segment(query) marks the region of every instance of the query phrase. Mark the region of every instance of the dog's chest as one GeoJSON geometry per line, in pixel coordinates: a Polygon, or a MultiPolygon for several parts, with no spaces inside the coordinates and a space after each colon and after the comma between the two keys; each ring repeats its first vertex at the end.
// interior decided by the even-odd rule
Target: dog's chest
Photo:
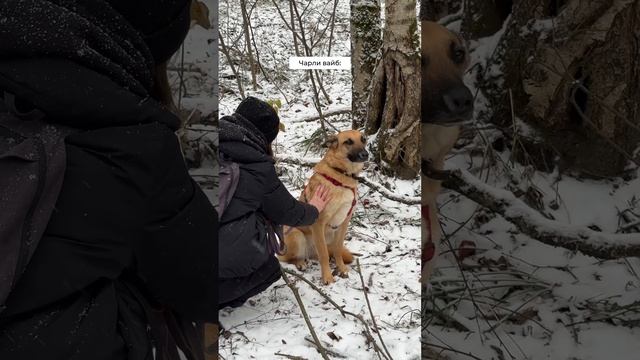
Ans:
{"type": "Polygon", "coordinates": [[[355,191],[348,188],[339,187],[332,192],[332,201],[327,205],[328,213],[334,214],[327,223],[330,228],[337,229],[346,220],[351,213],[356,201],[357,196],[355,191]]]}

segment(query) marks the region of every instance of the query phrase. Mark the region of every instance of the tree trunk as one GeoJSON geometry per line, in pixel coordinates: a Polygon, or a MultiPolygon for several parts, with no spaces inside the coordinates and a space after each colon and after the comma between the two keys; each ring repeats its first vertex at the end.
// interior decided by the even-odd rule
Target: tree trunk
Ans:
{"type": "Polygon", "coordinates": [[[352,128],[357,129],[361,128],[365,125],[367,109],[367,100],[376,64],[379,58],[380,50],[382,43],[381,16],[381,11],[378,0],[352,0],[351,5],[351,35],[352,57],[352,128]]]}
{"type": "Polygon", "coordinates": [[[293,39],[295,51],[296,56],[298,57],[302,56],[301,52],[299,48],[298,39],[296,35],[296,25],[293,6],[293,1],[289,1],[290,14],[290,18],[291,28],[293,39]]]}
{"type": "Polygon", "coordinates": [[[241,11],[243,19],[243,25],[248,59],[252,81],[253,90],[257,92],[257,68],[253,54],[252,43],[251,36],[252,38],[251,30],[251,26],[246,4],[246,0],[240,0],[241,4],[241,11]]]}
{"type": "Polygon", "coordinates": [[[416,0],[409,1],[389,1],[385,3],[386,24],[383,36],[382,57],[376,67],[368,105],[366,129],[366,134],[377,134],[375,143],[377,148],[375,152],[376,159],[400,178],[415,178],[420,172],[420,81],[421,77],[419,49],[419,40],[417,28],[416,0]]]}
{"type": "Polygon", "coordinates": [[[583,175],[601,177],[620,175],[633,160],[633,154],[640,140],[640,60],[638,54],[640,44],[640,0],[597,0],[586,2],[579,0],[568,0],[561,6],[554,0],[522,0],[515,2],[511,19],[489,67],[493,70],[485,74],[480,85],[492,108],[491,121],[506,128],[513,128],[512,113],[538,131],[533,134],[511,134],[522,144],[513,149],[517,158],[534,164],[538,169],[550,171],[557,166],[562,170],[567,169],[576,171],[583,175]]]}
{"type": "Polygon", "coordinates": [[[420,0],[420,19],[423,20],[434,21],[438,21],[446,16],[457,13],[461,8],[463,0],[420,0]]]}

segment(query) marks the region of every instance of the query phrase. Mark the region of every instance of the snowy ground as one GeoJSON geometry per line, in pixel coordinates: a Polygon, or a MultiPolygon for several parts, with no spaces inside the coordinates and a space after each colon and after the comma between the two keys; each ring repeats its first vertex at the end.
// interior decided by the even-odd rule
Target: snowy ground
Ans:
{"type": "MultiPolygon", "coordinates": [[[[432,278],[433,288],[427,300],[423,327],[425,339],[431,350],[431,358],[450,359],[527,359],[634,360],[640,358],[640,259],[634,258],[610,261],[602,261],[563,249],[547,246],[522,234],[502,218],[479,208],[475,203],[455,193],[445,191],[440,198],[443,227],[449,241],[444,246],[446,253],[439,261],[438,270],[432,278]],[[460,265],[450,253],[465,241],[474,242],[477,248],[477,255],[465,258],[460,265]]],[[[487,183],[498,188],[520,189],[536,195],[543,212],[560,222],[588,227],[611,234],[621,230],[619,212],[630,209],[640,214],[640,179],[599,181],[574,178],[566,175],[540,173],[509,161],[510,152],[496,153],[492,166],[482,166],[482,149],[488,147],[478,135],[456,150],[446,166],[467,169],[487,183]]],[[[473,62],[483,62],[491,55],[500,34],[471,43],[473,62]]],[[[490,141],[499,135],[496,130],[481,130],[482,135],[490,141]]],[[[467,83],[473,88],[474,73],[468,75],[467,83]]],[[[477,102],[479,110],[484,106],[481,95],[477,102]]]]}
{"type": "MultiPolygon", "coordinates": [[[[394,359],[420,359],[420,312],[419,257],[420,235],[419,207],[406,205],[387,199],[364,185],[359,186],[360,199],[348,234],[347,247],[360,255],[362,274],[380,334],[394,359]]],[[[307,122],[303,120],[317,115],[312,100],[311,84],[304,72],[288,71],[288,57],[294,55],[291,35],[280,19],[271,2],[259,1],[252,13],[253,32],[263,65],[271,81],[260,75],[258,91],[251,91],[250,76],[244,67],[241,72],[248,95],[282,103],[279,114],[287,130],[279,135],[276,146],[277,158],[321,158],[323,150],[304,141],[313,138],[319,127],[318,121],[307,122]]],[[[280,280],[269,289],[239,308],[220,310],[220,321],[226,331],[220,340],[220,356],[225,359],[283,359],[278,353],[310,359],[322,359],[305,337],[310,336],[292,291],[280,280]]],[[[291,276],[297,286],[312,323],[322,343],[335,354],[332,358],[361,359],[377,359],[371,340],[366,339],[364,325],[352,316],[343,317],[338,310],[307,284],[291,276]]],[[[303,275],[346,310],[362,316],[369,327],[373,326],[358,273],[353,265],[348,279],[336,278],[336,283],[321,287],[319,264],[313,262],[303,275]]],[[[351,76],[349,71],[327,71],[323,73],[324,85],[333,103],[322,102],[324,111],[349,108],[351,103],[351,76]]],[[[221,89],[220,116],[230,114],[241,100],[236,83],[225,58],[221,56],[221,89]]],[[[236,47],[241,46],[243,39],[240,35],[240,11],[236,1],[220,3],[221,30],[226,39],[237,39],[236,47]]],[[[333,56],[350,56],[348,25],[349,2],[341,0],[338,7],[338,19],[332,51],[333,56]]],[[[312,172],[308,167],[279,162],[278,167],[281,177],[294,196],[299,194],[312,172]]],[[[381,176],[370,166],[364,177],[382,184],[397,194],[409,197],[419,196],[419,182],[402,181],[381,176]]],[[[324,26],[322,15],[331,12],[330,2],[314,2],[307,11],[324,26]]],[[[331,123],[342,130],[351,126],[347,117],[331,117],[331,123]]],[[[381,346],[378,336],[374,331],[372,341],[381,346]]],[[[286,2],[279,1],[287,12],[286,2]]],[[[298,272],[292,265],[285,268],[298,272]]],[[[325,54],[326,43],[320,47],[325,54]]]]}
{"type": "MultiPolygon", "coordinates": [[[[213,202],[218,201],[214,190],[216,173],[213,152],[217,142],[217,136],[216,127],[209,125],[192,125],[207,119],[213,119],[217,118],[218,102],[218,69],[217,30],[213,29],[205,29],[196,24],[189,32],[185,40],[184,45],[171,59],[169,67],[169,78],[176,104],[179,108],[184,118],[188,118],[189,125],[178,134],[189,143],[182,142],[187,156],[191,174],[204,190],[213,202]],[[189,161],[193,156],[192,146],[203,156],[203,160],[195,163],[189,161]],[[179,84],[183,83],[182,90],[179,84]]],[[[210,21],[214,23],[214,17],[217,13],[217,0],[203,0],[210,12],[210,21]]]]}

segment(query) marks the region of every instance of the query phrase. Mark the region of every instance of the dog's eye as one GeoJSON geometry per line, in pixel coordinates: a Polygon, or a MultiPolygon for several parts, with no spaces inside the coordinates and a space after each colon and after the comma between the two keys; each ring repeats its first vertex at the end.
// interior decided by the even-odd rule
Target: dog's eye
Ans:
{"type": "Polygon", "coordinates": [[[354,143],[355,142],[351,139],[347,139],[344,143],[346,145],[353,145],[354,143]]]}
{"type": "Polygon", "coordinates": [[[363,136],[361,138],[361,142],[364,144],[366,144],[367,140],[367,138],[363,136]]]}
{"type": "Polygon", "coordinates": [[[451,56],[454,63],[459,65],[463,63],[465,63],[464,62],[466,58],[466,52],[464,48],[455,43],[452,43],[451,48],[451,56]]]}

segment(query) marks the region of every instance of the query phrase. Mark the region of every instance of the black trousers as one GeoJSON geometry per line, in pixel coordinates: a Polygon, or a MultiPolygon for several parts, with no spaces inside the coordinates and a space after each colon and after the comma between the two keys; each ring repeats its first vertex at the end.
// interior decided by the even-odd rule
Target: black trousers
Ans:
{"type": "Polygon", "coordinates": [[[219,309],[226,307],[237,307],[241,306],[250,298],[264,291],[268,288],[281,277],[280,265],[278,261],[275,257],[269,257],[269,259],[259,268],[248,276],[239,278],[219,278],[219,309]]]}

